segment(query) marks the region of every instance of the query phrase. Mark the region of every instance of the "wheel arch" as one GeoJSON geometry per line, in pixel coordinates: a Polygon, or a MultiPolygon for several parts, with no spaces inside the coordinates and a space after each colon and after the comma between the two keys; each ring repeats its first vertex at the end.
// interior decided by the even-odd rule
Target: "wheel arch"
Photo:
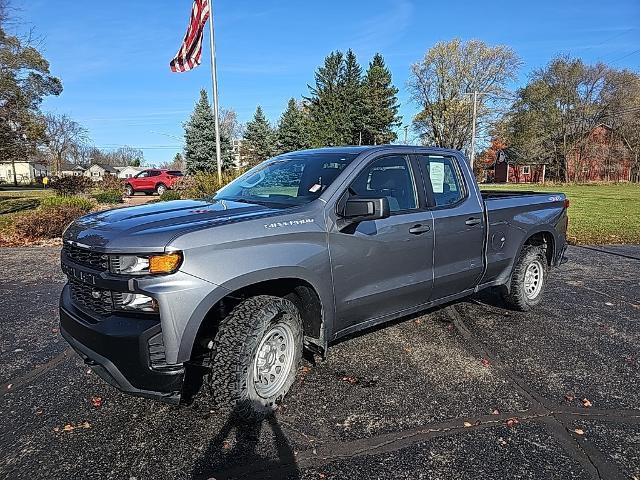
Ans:
{"type": "Polygon", "coordinates": [[[332,319],[332,306],[330,302],[317,286],[309,279],[299,275],[273,276],[262,278],[252,274],[238,279],[213,290],[198,306],[189,320],[183,332],[178,353],[178,361],[183,362],[196,358],[205,351],[209,340],[215,335],[219,323],[238,303],[247,298],[259,295],[271,295],[289,299],[297,306],[302,318],[305,346],[322,354],[326,353],[327,343],[327,329],[332,319]]]}

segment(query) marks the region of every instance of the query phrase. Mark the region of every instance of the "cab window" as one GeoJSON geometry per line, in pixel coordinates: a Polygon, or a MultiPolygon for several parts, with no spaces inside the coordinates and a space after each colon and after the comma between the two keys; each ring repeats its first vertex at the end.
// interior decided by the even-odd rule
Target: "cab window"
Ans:
{"type": "Polygon", "coordinates": [[[464,186],[460,174],[452,158],[443,156],[431,155],[418,155],[419,161],[423,164],[428,177],[436,207],[445,207],[453,205],[457,203],[465,197],[464,186]]]}
{"type": "Polygon", "coordinates": [[[404,155],[391,155],[375,160],[363,169],[350,186],[350,194],[356,198],[380,198],[384,197],[388,199],[391,213],[395,212],[417,208],[417,199],[414,178],[408,160],[404,155]]]}

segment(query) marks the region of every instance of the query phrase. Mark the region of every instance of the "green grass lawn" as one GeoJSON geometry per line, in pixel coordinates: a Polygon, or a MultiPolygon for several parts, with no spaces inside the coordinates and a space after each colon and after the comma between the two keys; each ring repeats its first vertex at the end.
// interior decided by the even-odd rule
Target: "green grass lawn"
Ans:
{"type": "Polygon", "coordinates": [[[569,239],[572,243],[589,244],[630,243],[640,244],[640,184],[589,184],[581,185],[565,184],[542,185],[530,184],[483,184],[480,189],[487,190],[519,190],[549,192],[561,192],[566,194],[570,201],[569,214],[569,239]]]}

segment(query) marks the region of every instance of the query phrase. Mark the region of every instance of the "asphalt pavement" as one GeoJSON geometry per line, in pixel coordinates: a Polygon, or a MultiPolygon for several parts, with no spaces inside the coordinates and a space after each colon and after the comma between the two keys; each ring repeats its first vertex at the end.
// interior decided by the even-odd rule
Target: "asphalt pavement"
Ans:
{"type": "Polygon", "coordinates": [[[507,311],[493,294],[483,294],[453,306],[416,316],[348,338],[332,346],[327,361],[302,365],[297,381],[276,416],[251,427],[241,424],[200,395],[190,407],[176,407],[124,395],[99,380],[67,346],[58,331],[57,300],[64,281],[58,266],[58,248],[0,249],[5,274],[0,281],[0,478],[226,479],[231,478],[350,479],[354,478],[505,479],[640,479],[640,246],[570,247],[570,262],[552,272],[544,303],[533,313],[507,311]]]}

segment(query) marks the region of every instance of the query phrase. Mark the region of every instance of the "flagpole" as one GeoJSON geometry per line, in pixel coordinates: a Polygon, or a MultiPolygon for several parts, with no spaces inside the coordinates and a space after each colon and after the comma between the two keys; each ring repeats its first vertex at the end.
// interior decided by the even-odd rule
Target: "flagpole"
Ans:
{"type": "Polygon", "coordinates": [[[216,59],[215,54],[214,27],[214,20],[212,0],[207,0],[209,8],[209,21],[210,41],[211,63],[212,84],[213,98],[214,122],[215,130],[216,156],[218,183],[222,184],[222,172],[221,153],[220,142],[219,119],[218,96],[216,59]]]}

